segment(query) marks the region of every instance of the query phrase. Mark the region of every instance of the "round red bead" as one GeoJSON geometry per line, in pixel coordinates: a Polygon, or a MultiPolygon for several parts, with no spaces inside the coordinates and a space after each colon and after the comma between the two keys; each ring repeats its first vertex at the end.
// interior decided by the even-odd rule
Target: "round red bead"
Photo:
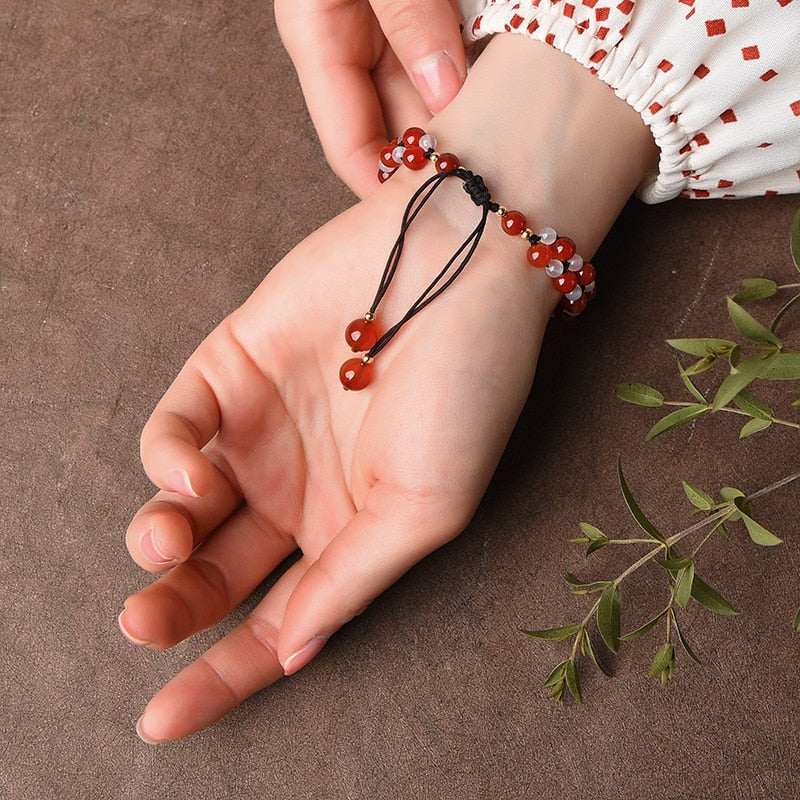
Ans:
{"type": "Polygon", "coordinates": [[[578,286],[578,280],[574,273],[566,272],[561,275],[553,279],[553,284],[560,293],[567,294],[578,286]]]}
{"type": "Polygon", "coordinates": [[[389,144],[380,150],[379,162],[388,167],[396,168],[398,166],[393,157],[393,152],[396,145],[389,144]]]}
{"type": "Polygon", "coordinates": [[[436,170],[439,172],[448,172],[461,166],[459,159],[454,155],[450,153],[444,153],[439,155],[439,157],[436,162],[436,170]]]}
{"type": "Polygon", "coordinates": [[[556,257],[552,247],[541,242],[539,242],[528,247],[527,255],[527,259],[532,266],[543,268],[552,260],[556,257]]]}
{"type": "Polygon", "coordinates": [[[401,140],[406,147],[419,145],[419,140],[425,135],[425,131],[418,127],[409,127],[404,133],[401,140]]]}
{"type": "Polygon", "coordinates": [[[351,322],[347,327],[345,333],[345,338],[348,345],[354,352],[364,352],[370,350],[376,343],[379,337],[378,326],[372,321],[362,317],[351,322]]]}
{"type": "Polygon", "coordinates": [[[373,374],[373,368],[371,363],[365,364],[361,358],[352,358],[343,363],[339,372],[339,377],[343,387],[348,390],[358,391],[363,389],[370,384],[373,374]]]}
{"type": "Polygon", "coordinates": [[[379,183],[382,183],[389,179],[397,170],[388,171],[384,171],[379,169],[377,175],[379,183]]]}
{"type": "Polygon", "coordinates": [[[501,224],[503,231],[510,235],[520,235],[527,227],[527,221],[525,217],[521,212],[512,210],[505,213],[501,219],[501,224]]]}
{"type": "Polygon", "coordinates": [[[426,163],[425,153],[422,148],[416,145],[407,146],[403,155],[403,161],[405,165],[411,169],[416,170],[422,169],[426,163]]]}
{"type": "Polygon", "coordinates": [[[576,275],[581,286],[585,286],[591,283],[595,280],[595,269],[591,263],[584,263],[580,270],[577,271],[576,275]]]}
{"type": "Polygon", "coordinates": [[[574,301],[570,302],[568,300],[564,306],[565,310],[574,315],[581,313],[588,306],[588,301],[585,295],[582,295],[574,301]]]}
{"type": "Polygon", "coordinates": [[[563,261],[569,260],[577,252],[575,243],[569,237],[559,237],[552,245],[556,258],[563,261]]]}

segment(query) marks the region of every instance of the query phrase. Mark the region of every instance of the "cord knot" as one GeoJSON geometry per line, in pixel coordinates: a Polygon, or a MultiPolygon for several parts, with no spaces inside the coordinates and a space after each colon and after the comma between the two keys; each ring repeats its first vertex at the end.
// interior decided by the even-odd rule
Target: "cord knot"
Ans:
{"type": "Polygon", "coordinates": [[[488,206],[491,202],[491,196],[481,176],[467,171],[467,176],[464,180],[464,189],[469,195],[476,206],[483,207],[488,206]]]}

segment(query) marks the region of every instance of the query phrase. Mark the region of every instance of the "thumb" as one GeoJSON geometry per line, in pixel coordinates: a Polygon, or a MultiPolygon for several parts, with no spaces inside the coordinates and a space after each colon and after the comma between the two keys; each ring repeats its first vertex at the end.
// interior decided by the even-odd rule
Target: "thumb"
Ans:
{"type": "Polygon", "coordinates": [[[351,521],[330,543],[298,582],[288,601],[280,631],[277,649],[278,658],[287,676],[301,669],[317,655],[329,637],[347,622],[365,610],[373,600],[425,556],[460,532],[459,527],[444,528],[438,521],[434,527],[414,521],[407,515],[387,517],[365,510],[357,513],[351,521]]]}
{"type": "Polygon", "coordinates": [[[446,106],[457,94],[466,76],[466,59],[460,31],[460,19],[451,0],[371,0],[373,11],[390,46],[413,81],[429,111],[436,113],[446,106]]]}

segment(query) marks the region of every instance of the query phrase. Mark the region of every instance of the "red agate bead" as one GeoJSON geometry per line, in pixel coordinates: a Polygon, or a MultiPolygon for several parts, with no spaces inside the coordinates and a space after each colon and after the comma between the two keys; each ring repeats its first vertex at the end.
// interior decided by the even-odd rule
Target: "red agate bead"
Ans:
{"type": "Polygon", "coordinates": [[[552,260],[556,257],[552,247],[541,242],[537,242],[529,247],[527,253],[528,262],[533,266],[543,268],[552,260]]]}
{"type": "Polygon", "coordinates": [[[566,295],[578,286],[578,280],[574,273],[570,272],[566,272],[561,275],[553,279],[553,283],[557,290],[566,295]]]}
{"type": "Polygon", "coordinates": [[[357,358],[353,358],[344,362],[341,367],[339,373],[340,380],[344,389],[349,390],[358,391],[363,389],[370,384],[373,374],[373,368],[371,363],[364,363],[363,359],[357,358]]]}
{"type": "Polygon", "coordinates": [[[407,147],[412,146],[419,146],[420,138],[425,135],[425,131],[418,127],[409,127],[403,134],[401,138],[402,143],[407,147]]]}
{"type": "Polygon", "coordinates": [[[501,219],[501,226],[504,232],[510,235],[520,235],[527,227],[527,221],[524,215],[518,211],[513,210],[505,212],[501,219]]]}
{"type": "Polygon", "coordinates": [[[378,342],[379,334],[378,327],[373,320],[369,320],[363,317],[351,322],[347,327],[345,333],[345,338],[348,345],[354,352],[364,352],[369,350],[378,342]]]}
{"type": "Polygon", "coordinates": [[[461,166],[459,159],[451,153],[440,154],[436,162],[436,168],[437,172],[449,172],[461,166]]]}
{"type": "Polygon", "coordinates": [[[580,270],[578,270],[576,274],[581,286],[587,286],[595,280],[595,269],[591,263],[584,263],[580,270]]]}
{"type": "Polygon", "coordinates": [[[567,303],[563,306],[566,311],[572,315],[576,315],[584,311],[588,304],[588,300],[585,295],[582,294],[579,298],[571,302],[567,301],[567,303]]]}
{"type": "Polygon", "coordinates": [[[425,151],[418,145],[406,146],[403,156],[403,163],[412,170],[417,170],[422,169],[425,165],[427,160],[425,156],[425,151]]]}
{"type": "Polygon", "coordinates": [[[398,166],[393,157],[393,152],[397,144],[396,140],[380,150],[379,161],[387,167],[394,168],[398,166]]]}
{"type": "Polygon", "coordinates": [[[380,170],[379,168],[377,175],[379,183],[386,182],[397,170],[388,171],[380,170]]]}
{"type": "Polygon", "coordinates": [[[552,246],[555,253],[554,257],[562,261],[566,261],[573,257],[577,251],[575,243],[568,237],[558,237],[552,246]]]}

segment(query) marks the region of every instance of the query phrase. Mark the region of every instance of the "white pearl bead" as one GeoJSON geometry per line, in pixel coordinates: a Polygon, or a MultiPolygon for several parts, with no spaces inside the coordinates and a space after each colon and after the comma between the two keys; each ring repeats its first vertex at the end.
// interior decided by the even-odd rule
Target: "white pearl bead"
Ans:
{"type": "Polygon", "coordinates": [[[564,296],[570,301],[573,302],[582,296],[583,290],[579,285],[564,296]]]}
{"type": "Polygon", "coordinates": [[[562,262],[556,259],[553,259],[546,265],[545,270],[546,274],[553,279],[562,275],[564,271],[564,267],[562,262]]]}
{"type": "Polygon", "coordinates": [[[557,237],[557,232],[553,228],[549,227],[545,227],[538,234],[540,239],[543,244],[550,245],[556,241],[557,237]]]}
{"type": "Polygon", "coordinates": [[[399,165],[403,163],[403,157],[405,150],[405,146],[399,145],[393,149],[392,154],[392,159],[399,165]]]}
{"type": "Polygon", "coordinates": [[[590,282],[590,283],[583,287],[584,292],[590,292],[594,290],[595,288],[595,281],[590,282]]]}
{"type": "Polygon", "coordinates": [[[392,173],[396,171],[397,167],[387,165],[380,160],[378,165],[380,170],[387,173],[392,173]]]}
{"type": "Polygon", "coordinates": [[[582,267],[584,263],[583,258],[577,253],[571,257],[568,262],[568,269],[571,271],[579,271],[582,267]]]}
{"type": "Polygon", "coordinates": [[[437,144],[436,140],[434,136],[426,133],[420,138],[419,142],[419,146],[424,150],[435,149],[437,144]]]}

